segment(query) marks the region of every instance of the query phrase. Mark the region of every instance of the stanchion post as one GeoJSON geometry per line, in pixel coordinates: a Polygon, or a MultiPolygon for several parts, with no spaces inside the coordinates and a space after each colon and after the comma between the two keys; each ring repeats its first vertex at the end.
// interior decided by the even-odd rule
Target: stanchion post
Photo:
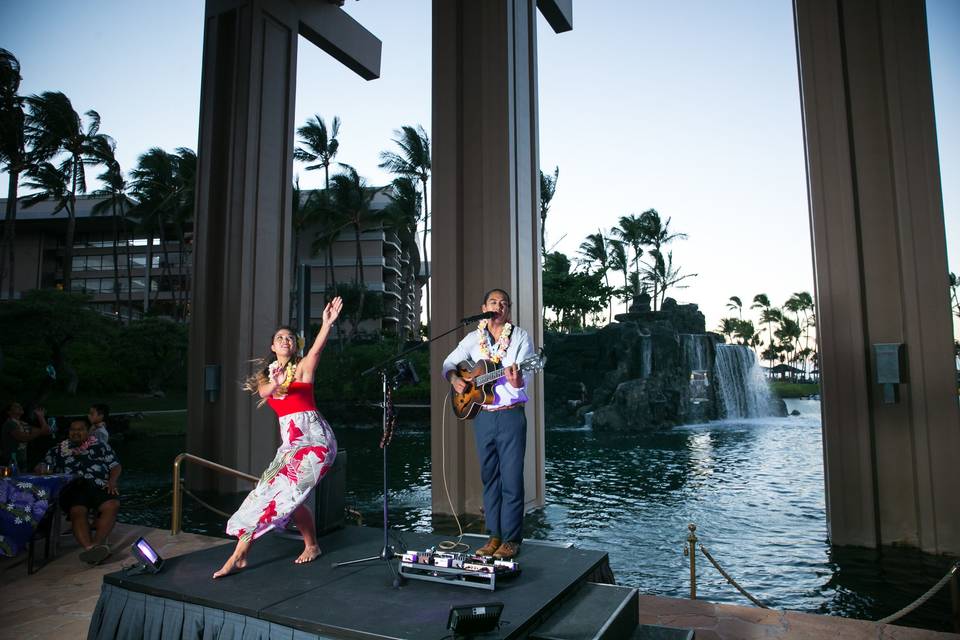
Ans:
{"type": "Polygon", "coordinates": [[[688,526],[688,534],[687,538],[688,546],[688,551],[690,562],[690,599],[694,600],[697,598],[696,575],[696,544],[698,540],[695,533],[696,529],[696,525],[691,522],[688,526]]]}

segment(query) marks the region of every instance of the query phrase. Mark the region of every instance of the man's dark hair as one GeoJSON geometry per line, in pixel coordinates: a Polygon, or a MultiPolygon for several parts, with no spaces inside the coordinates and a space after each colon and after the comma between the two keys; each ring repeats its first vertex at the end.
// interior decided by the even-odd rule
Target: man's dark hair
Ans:
{"type": "Polygon", "coordinates": [[[509,293],[502,289],[498,288],[495,288],[490,290],[485,293],[481,304],[484,305],[486,304],[489,297],[492,293],[498,292],[503,294],[509,304],[513,304],[509,293]]]}
{"type": "Polygon", "coordinates": [[[104,403],[96,403],[90,406],[103,416],[103,420],[106,421],[109,416],[109,405],[104,403]]]}
{"type": "Polygon", "coordinates": [[[70,424],[80,422],[84,423],[88,431],[92,426],[88,416],[82,416],[76,417],[70,420],[70,424]]]}

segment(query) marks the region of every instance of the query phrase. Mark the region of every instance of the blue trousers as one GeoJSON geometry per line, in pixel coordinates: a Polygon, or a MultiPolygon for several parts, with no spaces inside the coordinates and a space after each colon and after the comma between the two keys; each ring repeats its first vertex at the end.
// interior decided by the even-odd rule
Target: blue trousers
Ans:
{"type": "Polygon", "coordinates": [[[527,428],[525,411],[521,408],[492,412],[483,410],[474,418],[473,424],[483,486],[483,503],[486,527],[490,535],[500,537],[503,541],[521,542],[523,534],[524,492],[524,477],[523,470],[527,428]]]}

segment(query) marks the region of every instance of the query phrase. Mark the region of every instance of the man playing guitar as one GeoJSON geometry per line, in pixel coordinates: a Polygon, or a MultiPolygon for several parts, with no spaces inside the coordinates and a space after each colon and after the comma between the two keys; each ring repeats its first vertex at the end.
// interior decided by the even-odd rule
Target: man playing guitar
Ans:
{"type": "Polygon", "coordinates": [[[524,462],[527,424],[523,405],[527,400],[525,376],[518,370],[517,364],[534,354],[529,333],[510,323],[511,302],[508,292],[494,288],[485,295],[481,311],[497,314],[488,320],[481,320],[476,331],[467,335],[444,361],[442,372],[457,393],[464,393],[469,383],[458,375],[458,364],[467,360],[474,362],[487,360],[504,369],[504,376],[494,383],[493,403],[484,405],[473,421],[477,450],[481,468],[485,522],[490,538],[476,553],[501,559],[510,559],[517,555],[522,538],[524,502],[524,462]]]}

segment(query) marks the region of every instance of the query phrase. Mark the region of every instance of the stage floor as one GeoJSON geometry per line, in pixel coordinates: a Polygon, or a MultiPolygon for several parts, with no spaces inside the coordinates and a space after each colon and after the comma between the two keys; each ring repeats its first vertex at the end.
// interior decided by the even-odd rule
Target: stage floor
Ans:
{"type": "MultiPolygon", "coordinates": [[[[347,527],[327,535],[319,541],[325,554],[311,564],[297,565],[292,562],[302,548],[302,541],[270,534],[254,543],[245,571],[213,581],[211,574],[222,565],[233,549],[232,543],[169,559],[158,575],[125,576],[121,571],[104,576],[104,583],[126,590],[227,611],[321,635],[356,638],[443,638],[449,635],[446,626],[450,606],[503,602],[500,632],[488,634],[485,638],[513,638],[539,624],[547,613],[588,578],[609,570],[607,553],[526,541],[518,558],[523,573],[509,580],[499,580],[495,591],[409,579],[400,589],[393,586],[398,559],[388,563],[380,560],[332,569],[331,563],[378,555],[383,545],[383,529],[347,527]]],[[[392,538],[391,543],[399,553],[407,549],[422,550],[450,538],[436,535],[393,532],[403,540],[403,548],[392,538]]],[[[483,543],[483,538],[469,537],[464,539],[475,548],[483,543]]]]}

